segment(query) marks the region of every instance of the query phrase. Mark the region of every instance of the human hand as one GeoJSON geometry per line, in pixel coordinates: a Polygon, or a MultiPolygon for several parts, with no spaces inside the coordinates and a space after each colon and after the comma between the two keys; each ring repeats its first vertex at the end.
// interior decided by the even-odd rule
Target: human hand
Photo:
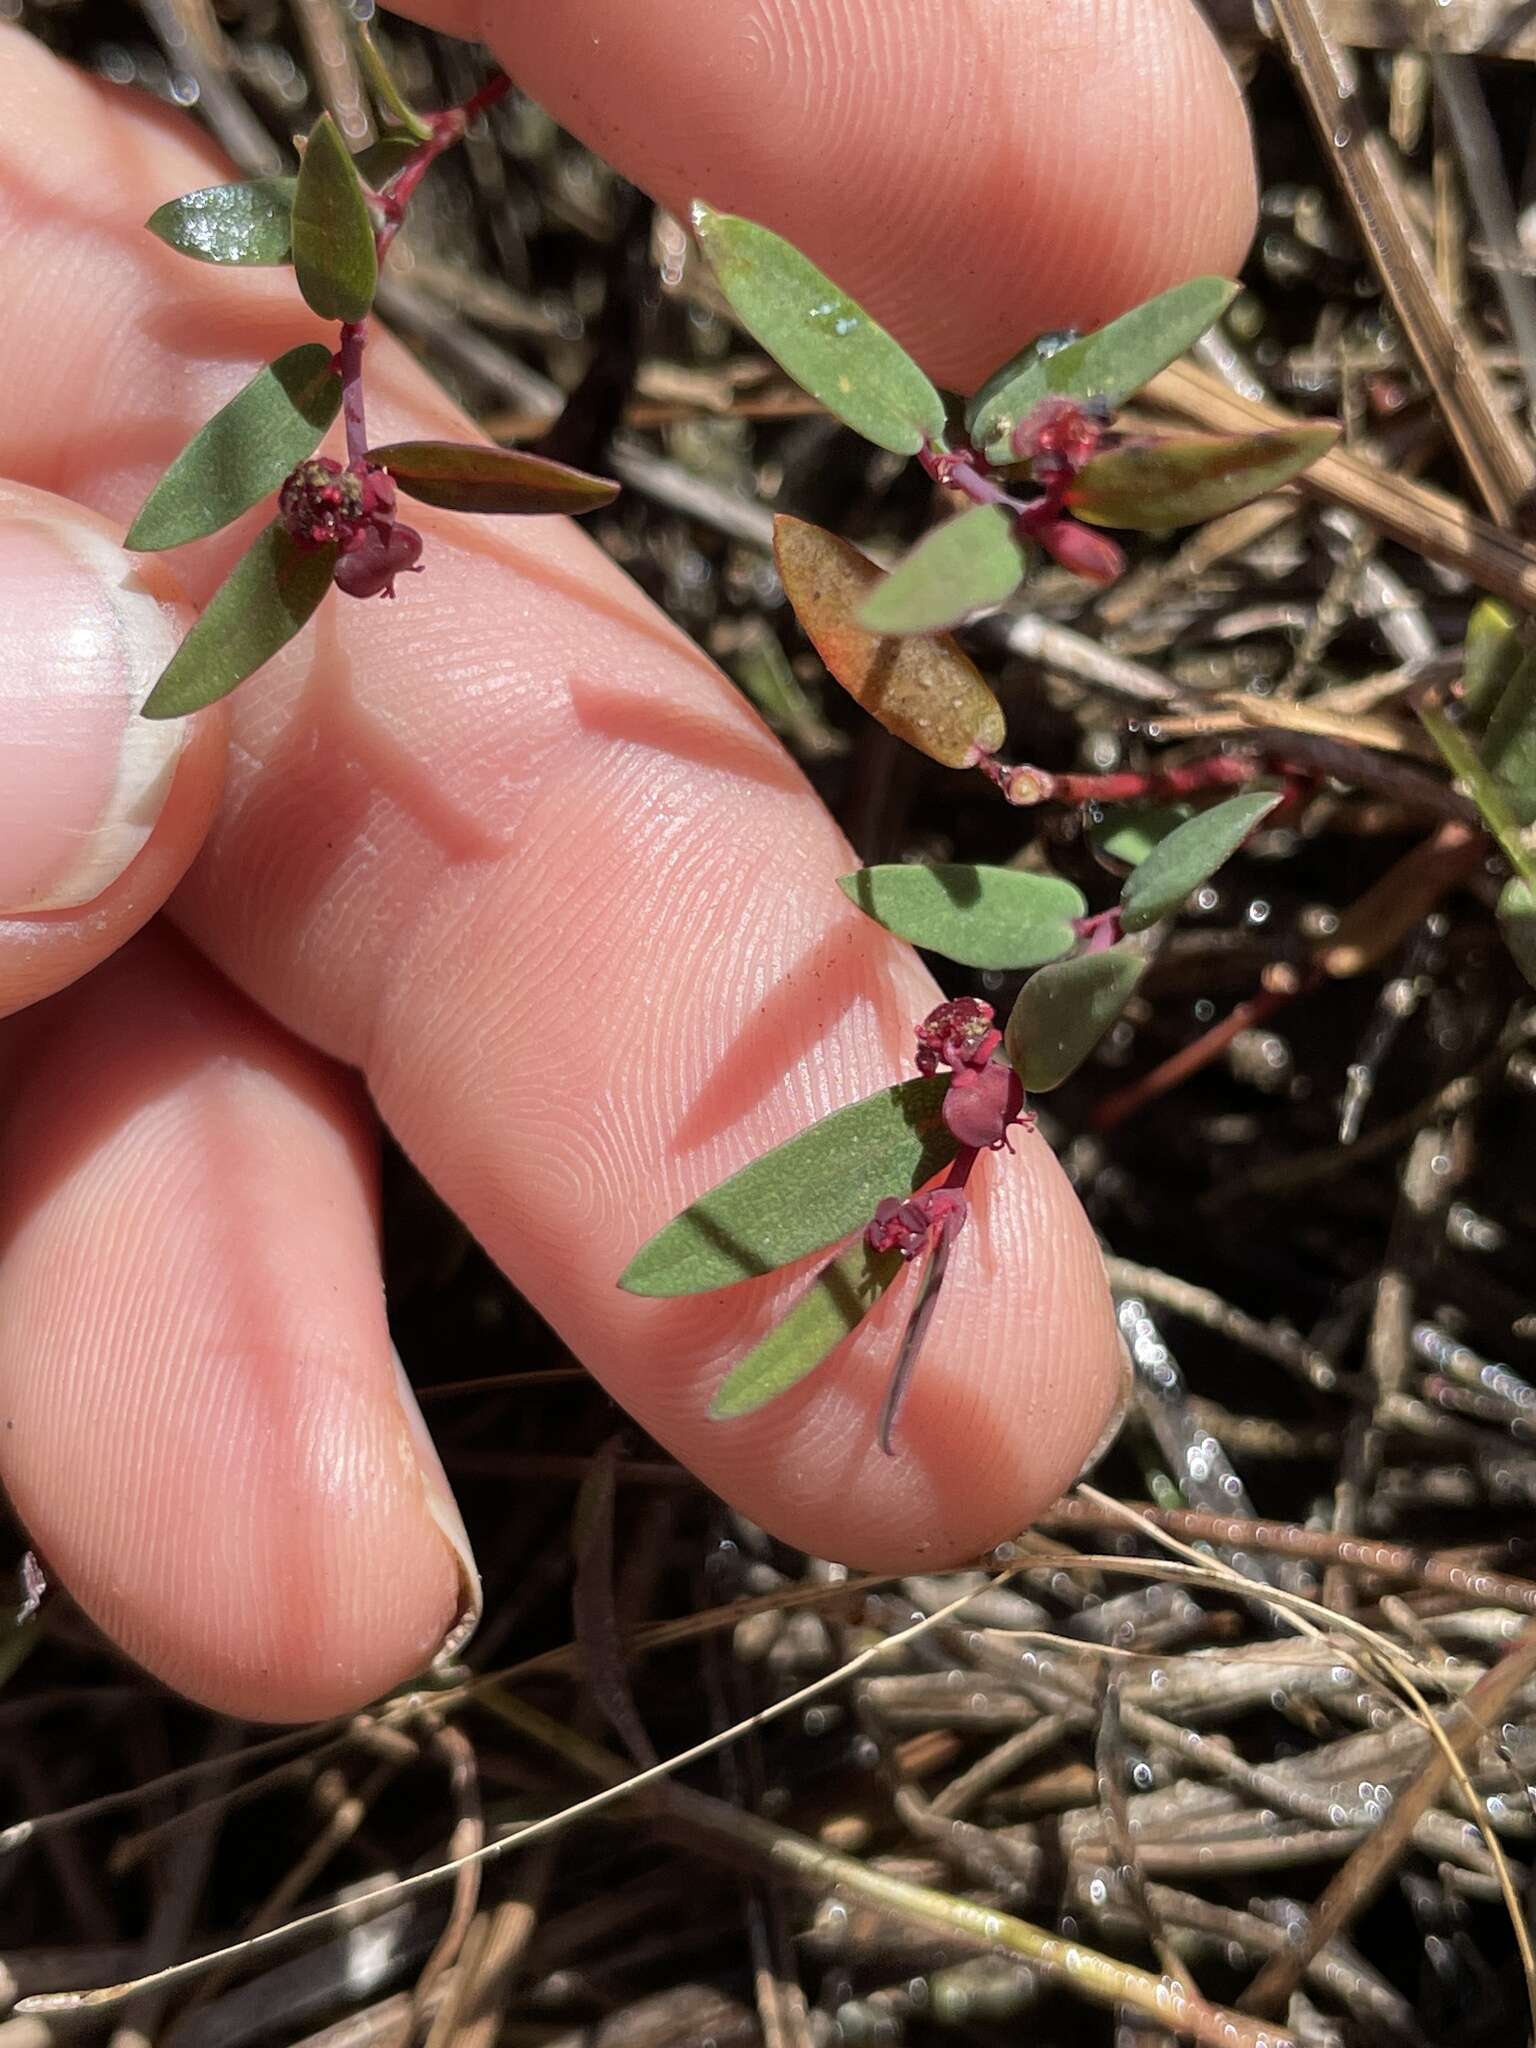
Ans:
{"type": "MultiPolygon", "coordinates": [[[[161,200],[227,174],[188,123],[72,74],[16,29],[0,31],[0,474],[0,852],[0,1180],[0,1476],[45,1558],[100,1626],[155,1673],[210,1705],[254,1718],[308,1718],[356,1707],[427,1663],[465,1611],[469,1545],[387,1338],[376,1239],[373,1108],[511,1278],[642,1424],[734,1505],[805,1549],[884,1569],[950,1564],[1016,1530],[1074,1478],[1118,1393],[1118,1346],[1092,1232],[1041,1144],[987,1181],[889,1460],[874,1445],[892,1326],[879,1314],[833,1365],[754,1418],[710,1424],[708,1396],[783,1296],[777,1279],[691,1302],[634,1299],[613,1284],[633,1249],[690,1198],[827,1110],[909,1072],[912,1025],[937,999],[927,973],[832,886],[849,853],[795,767],[703,657],[578,532],[557,520],[464,523],[412,508],[431,552],[398,605],[334,605],[231,702],[180,726],[133,715],[182,625],[162,567],[111,545],[172,453],[264,361],[315,330],[285,275],[190,266],[141,229],[161,200]],[[138,933],[190,867],[163,920],[138,933]]],[[[549,110],[675,209],[696,191],[785,233],[896,332],[942,383],[962,387],[1041,327],[1096,323],[1187,274],[1237,267],[1253,223],[1253,184],[1241,101],[1189,0],[992,0],[960,10],[909,0],[422,1],[422,18],[483,36],[549,110]]],[[[386,438],[465,434],[465,424],[404,353],[381,341],[369,356],[370,411],[386,438]]],[[[192,600],[208,597],[251,523],[174,557],[192,600]]]]}

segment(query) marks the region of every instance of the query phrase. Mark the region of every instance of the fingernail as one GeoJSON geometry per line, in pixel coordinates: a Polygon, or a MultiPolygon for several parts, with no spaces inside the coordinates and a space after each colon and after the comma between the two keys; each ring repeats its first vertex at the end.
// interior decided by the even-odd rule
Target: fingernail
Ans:
{"type": "Polygon", "coordinates": [[[87,905],[124,872],[144,845],[163,806],[185,733],[181,721],[144,721],[138,711],[177,644],[179,625],[138,577],[132,558],[104,536],[64,518],[33,515],[0,520],[0,819],[0,915],[26,915],[87,905]]]}
{"type": "Polygon", "coordinates": [[[435,1671],[451,1666],[471,1639],[479,1623],[483,1605],[481,1582],[468,1534],[442,1464],[397,1352],[394,1356],[398,1398],[412,1441],[428,1512],[451,1549],[458,1568],[460,1594],[456,1616],[431,1662],[435,1671]]]}

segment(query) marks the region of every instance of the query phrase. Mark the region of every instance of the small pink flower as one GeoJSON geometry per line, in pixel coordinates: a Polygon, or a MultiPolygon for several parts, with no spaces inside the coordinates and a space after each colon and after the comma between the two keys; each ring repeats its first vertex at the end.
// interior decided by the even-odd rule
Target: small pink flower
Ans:
{"type": "Polygon", "coordinates": [[[328,457],[315,457],[297,466],[282,486],[278,502],[280,521],[302,548],[336,545],[341,553],[334,572],[335,585],[347,595],[360,598],[393,595],[396,577],[417,568],[423,542],[418,531],[396,520],[396,487],[386,471],[365,461],[345,467],[328,457]]]}
{"type": "Polygon", "coordinates": [[[1107,418],[1102,408],[1086,407],[1063,396],[1052,396],[1039,401],[1013,431],[1009,441],[1018,458],[1030,463],[1036,480],[1048,486],[1074,474],[1094,454],[1104,434],[1107,418]]]}
{"type": "Polygon", "coordinates": [[[312,549],[344,541],[363,515],[364,480],[331,458],[316,456],[298,465],[281,486],[278,502],[279,517],[287,532],[303,547],[312,549]]]}

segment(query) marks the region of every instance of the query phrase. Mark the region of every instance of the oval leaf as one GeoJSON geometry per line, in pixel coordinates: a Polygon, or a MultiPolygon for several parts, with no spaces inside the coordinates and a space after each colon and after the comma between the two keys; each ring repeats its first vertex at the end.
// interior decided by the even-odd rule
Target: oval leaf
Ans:
{"type": "Polygon", "coordinates": [[[798,618],[833,677],[883,726],[928,756],[950,767],[967,768],[1002,745],[1006,727],[1001,707],[972,662],[948,635],[878,636],[858,624],[859,610],[881,580],[882,572],[854,547],[811,523],[781,515],[774,521],[774,551],[781,582],[798,618]]]}
{"type": "Polygon", "coordinates": [[[310,133],[296,183],[292,214],[293,261],[300,290],[309,307],[323,318],[347,322],[363,321],[371,308],[377,281],[377,260],[374,228],[358,171],[330,114],[325,114],[310,133]]]}
{"type": "Polygon", "coordinates": [[[416,112],[406,99],[366,22],[359,22],[353,31],[355,46],[371,91],[382,114],[405,132],[405,139],[415,144],[430,142],[433,130],[416,112]]]}
{"type": "Polygon", "coordinates": [[[1122,928],[1128,932],[1139,930],[1177,912],[1189,896],[1232,856],[1256,826],[1280,801],[1279,791],[1255,791],[1234,797],[1194,816],[1161,839],[1127,879],[1121,896],[1122,928]]]}
{"type": "Polygon", "coordinates": [[[1015,427],[1045,397],[1060,396],[1082,402],[1100,400],[1114,411],[1184,352],[1219,318],[1241,287],[1221,277],[1204,276],[1164,292],[1093,333],[1062,344],[1047,346],[1037,341],[990,377],[967,407],[966,421],[971,440],[996,464],[1015,459],[1009,440],[1015,427]]]}
{"type": "Polygon", "coordinates": [[[1536,890],[1523,880],[1516,878],[1505,884],[1498,901],[1497,914],[1505,941],[1514,960],[1529,983],[1536,988],[1536,890]]]}
{"type": "Polygon", "coordinates": [[[461,512],[489,514],[583,514],[610,503],[618,495],[618,484],[525,451],[473,444],[417,441],[391,444],[369,450],[369,459],[385,468],[402,491],[423,502],[461,512]]]}
{"type": "Polygon", "coordinates": [[[1123,944],[1044,967],[1027,981],[1010,1015],[1005,1036],[1006,1053],[1028,1093],[1044,1093],[1060,1085],[1085,1060],[1126,1007],[1148,963],[1138,950],[1123,944]]]}
{"type": "Polygon", "coordinates": [[[886,1195],[908,1196],[950,1162],[958,1146],[939,1115],[948,1075],[902,1082],[832,1114],[744,1168],[684,1210],[638,1251],[618,1283],[629,1292],[653,1296],[675,1296],[711,1291],[778,1268],[860,1230],[886,1195]]]}
{"type": "Polygon", "coordinates": [[[693,230],[726,299],[745,327],[796,382],[842,421],[878,446],[909,456],[942,437],[946,423],[944,403],[932,383],[895,340],[792,245],[760,225],[695,201],[691,211],[693,230]]]}
{"type": "Polygon", "coordinates": [[[1028,568],[1025,554],[1014,533],[1014,521],[997,505],[979,505],[937,526],[878,584],[860,609],[857,623],[880,634],[911,634],[952,626],[978,610],[1002,603],[1019,586],[1028,568]]]}
{"type": "Polygon", "coordinates": [[[1117,807],[1090,828],[1089,837],[1095,853],[1104,859],[1122,864],[1128,868],[1138,866],[1159,843],[1193,815],[1193,805],[1181,801],[1165,805],[1148,805],[1125,809],[1117,807]]]}
{"type": "Polygon", "coordinates": [[[899,1252],[875,1253],[860,1241],[824,1268],[798,1303],[731,1372],[710,1403],[708,1414],[714,1420],[730,1419],[756,1411],[799,1382],[824,1361],[834,1349],[868,1315],[900,1273],[903,1263],[899,1252]]]}
{"type": "Polygon", "coordinates": [[[279,487],[291,470],[313,452],[341,407],[341,384],[331,352],[321,344],[304,344],[263,368],[182,450],[153,489],[125,538],[127,548],[150,551],[172,547],[217,531],[279,487]]]}
{"type": "Polygon", "coordinates": [[[1066,496],[1077,517],[1098,525],[1156,531],[1209,519],[1234,509],[1291,481],[1330,449],[1342,430],[1333,422],[1230,437],[1181,437],[1111,449],[1090,459],[1078,473],[1066,496]]]}
{"type": "Polygon", "coordinates": [[[284,175],[203,188],[161,205],[149,218],[145,225],[167,245],[200,261],[225,265],[272,266],[287,263],[291,250],[291,223],[296,179],[284,175]]]}
{"type": "Polygon", "coordinates": [[[900,937],[969,967],[998,970],[1036,966],[1070,951],[1075,940],[1072,921],[1084,915],[1087,906],[1081,892],[1062,878],[991,866],[894,864],[866,868],[840,878],[840,887],[860,909],[900,937]]]}
{"type": "Polygon", "coordinates": [[[278,522],[267,527],[217,590],[157,682],[142,712],[148,718],[182,717],[226,695],[262,665],[302,629],[330,588],[336,547],[302,550],[278,522]]]}

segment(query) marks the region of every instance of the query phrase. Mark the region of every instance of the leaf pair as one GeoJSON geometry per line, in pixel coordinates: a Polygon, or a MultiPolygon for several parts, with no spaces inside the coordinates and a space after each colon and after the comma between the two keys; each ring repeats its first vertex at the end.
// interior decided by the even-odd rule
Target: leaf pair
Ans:
{"type": "MultiPolygon", "coordinates": [[[[865,912],[897,935],[968,966],[1003,970],[1040,965],[1016,1001],[1004,1038],[1008,1056],[1030,1094],[1055,1089],[1084,1061],[1130,1000],[1147,964],[1141,950],[1123,942],[1069,959],[1086,906],[1080,892],[1060,878],[992,867],[894,865],[864,869],[841,879],[842,889],[865,912]]],[[[1171,817],[1163,833],[1147,840],[1122,892],[1119,921],[1122,932],[1133,935],[1176,913],[1189,896],[1217,871],[1280,800],[1274,791],[1251,791],[1181,821],[1171,817]]]]}
{"type": "MultiPolygon", "coordinates": [[[[621,1277],[620,1285],[632,1293],[669,1298],[711,1291],[781,1268],[860,1231],[885,1196],[907,1197],[942,1171],[958,1148],[940,1114],[949,1076],[905,1081],[835,1112],[752,1163],[681,1212],[639,1250],[621,1277]]],[[[717,1419],[749,1413],[812,1371],[873,1307],[902,1269],[899,1253],[873,1253],[860,1238],[818,1273],[795,1306],[734,1369],[718,1392],[709,1412],[717,1419]]]]}
{"type": "MultiPolygon", "coordinates": [[[[269,493],[313,450],[340,399],[327,350],[308,344],[269,366],[190,443],[152,493],[127,536],[127,546],[147,550],[175,546],[217,530],[269,493]]],[[[337,547],[303,548],[275,521],[221,584],[181,644],[143,707],[148,718],[180,717],[218,700],[258,669],[302,629],[328,591],[338,557],[337,547]]],[[[461,512],[489,514],[581,513],[611,501],[618,486],[524,451],[436,442],[405,442],[371,450],[369,460],[388,472],[401,490],[426,503],[461,512]]]]}
{"type": "MultiPolygon", "coordinates": [[[[1065,499],[1073,515],[1094,525],[1156,531],[1215,518],[1289,482],[1334,446],[1340,429],[1326,422],[1234,437],[1192,436],[1128,444],[1092,456],[1074,478],[1065,499]]],[[[978,505],[937,525],[873,589],[856,614],[860,626],[885,634],[913,634],[951,627],[1011,597],[1028,573],[1031,552],[1019,533],[1017,518],[997,505],[978,505]]]]}
{"type": "MultiPolygon", "coordinates": [[[[691,208],[694,232],[722,291],[741,323],[799,384],[838,418],[875,444],[903,455],[943,442],[947,410],[937,389],[895,339],[793,246],[757,223],[721,212],[697,199],[691,208]]],[[[994,464],[1011,461],[1010,433],[1042,398],[1055,395],[1118,406],[1189,347],[1220,315],[1238,288],[1224,279],[1202,278],[1165,293],[1086,338],[1054,350],[1043,338],[996,372],[966,410],[967,433],[994,464]]]]}
{"type": "MultiPolygon", "coordinates": [[[[840,420],[880,447],[906,455],[945,447],[946,407],[941,394],[895,339],[794,247],[761,225],[694,201],[692,219],[697,239],[734,314],[786,371],[840,420]]],[[[994,374],[965,410],[966,432],[988,462],[1004,467],[1018,460],[1011,436],[1041,401],[1055,397],[1114,410],[1189,347],[1223,312],[1238,288],[1226,280],[1206,276],[1170,290],[1084,338],[1042,337],[994,374]]],[[[1233,438],[1193,437],[1111,449],[1084,464],[1067,499],[1074,514],[1092,523],[1158,530],[1214,516],[1284,484],[1326,451],[1338,434],[1333,426],[1307,426],[1233,438]]],[[[1031,550],[1018,534],[1016,514],[997,504],[981,504],[938,527],[866,595],[849,622],[878,636],[932,633],[1005,601],[1027,575],[1031,550]]]]}
{"type": "MultiPolygon", "coordinates": [[[[226,266],[273,267],[289,263],[293,257],[293,216],[297,177],[286,174],[205,187],[165,203],[149,217],[146,226],[170,247],[197,260],[226,266]]],[[[416,151],[417,143],[408,135],[387,135],[351,160],[360,182],[376,191],[388,183],[416,151]]]]}

